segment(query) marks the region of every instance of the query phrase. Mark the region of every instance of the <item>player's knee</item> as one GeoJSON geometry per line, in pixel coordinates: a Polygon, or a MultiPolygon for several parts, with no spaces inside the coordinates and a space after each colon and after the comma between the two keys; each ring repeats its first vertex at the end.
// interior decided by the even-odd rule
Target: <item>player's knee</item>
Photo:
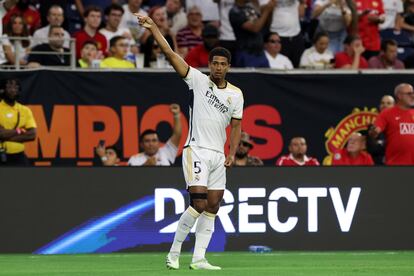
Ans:
{"type": "Polygon", "coordinates": [[[213,214],[217,214],[220,206],[219,202],[218,204],[213,204],[213,205],[209,203],[206,207],[205,210],[206,211],[213,214]]]}

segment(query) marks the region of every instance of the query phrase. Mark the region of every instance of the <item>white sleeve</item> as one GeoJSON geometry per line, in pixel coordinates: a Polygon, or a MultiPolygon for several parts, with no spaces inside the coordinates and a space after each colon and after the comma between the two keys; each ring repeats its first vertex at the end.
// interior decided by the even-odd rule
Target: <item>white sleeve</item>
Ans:
{"type": "Polygon", "coordinates": [[[310,65],[309,58],[308,59],[309,53],[309,51],[307,50],[305,50],[302,55],[300,61],[300,67],[305,67],[310,65]]]}
{"type": "Polygon", "coordinates": [[[288,70],[293,69],[294,69],[293,65],[289,58],[286,57],[286,69],[290,69],[288,70]]]}
{"type": "Polygon", "coordinates": [[[166,144],[162,147],[160,149],[162,155],[166,157],[167,160],[169,161],[171,165],[174,164],[178,151],[178,147],[177,147],[172,143],[170,139],[169,139],[166,144]]]}
{"type": "Polygon", "coordinates": [[[241,120],[243,116],[243,109],[244,101],[243,94],[241,94],[237,101],[234,109],[232,114],[232,118],[236,119],[240,119],[241,120]]]}
{"type": "Polygon", "coordinates": [[[401,14],[402,13],[404,12],[403,3],[403,1],[401,0],[397,0],[397,13],[401,14]]]}
{"type": "Polygon", "coordinates": [[[186,83],[188,86],[190,90],[195,90],[197,89],[197,85],[205,78],[207,78],[207,76],[198,70],[193,68],[194,67],[189,66],[189,68],[187,74],[183,79],[186,83]]]}

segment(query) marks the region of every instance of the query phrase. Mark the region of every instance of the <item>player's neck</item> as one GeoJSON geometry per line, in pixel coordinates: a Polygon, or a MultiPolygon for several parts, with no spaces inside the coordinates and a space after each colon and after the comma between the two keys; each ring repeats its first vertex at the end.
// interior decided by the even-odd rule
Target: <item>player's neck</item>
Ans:
{"type": "Polygon", "coordinates": [[[224,79],[215,79],[211,76],[210,75],[210,79],[219,89],[223,89],[226,88],[227,84],[227,81],[224,79]]]}

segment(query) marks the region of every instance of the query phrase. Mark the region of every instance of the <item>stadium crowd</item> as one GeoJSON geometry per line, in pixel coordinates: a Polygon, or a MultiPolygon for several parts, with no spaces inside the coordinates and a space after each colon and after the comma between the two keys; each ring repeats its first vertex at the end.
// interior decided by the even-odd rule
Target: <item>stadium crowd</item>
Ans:
{"type": "Polygon", "coordinates": [[[393,69],[414,68],[414,1],[408,0],[141,0],[1,0],[0,5],[0,34],[0,65],[13,67],[17,62],[22,66],[69,66],[70,38],[74,38],[77,66],[83,68],[163,68],[169,66],[149,31],[139,26],[134,13],[149,15],[157,25],[171,46],[193,67],[206,67],[209,50],[217,46],[225,47],[234,55],[232,67],[257,67],[287,70],[296,68],[317,69],[341,68],[346,69],[393,69]],[[44,57],[43,51],[50,53],[49,57],[44,57]]]}

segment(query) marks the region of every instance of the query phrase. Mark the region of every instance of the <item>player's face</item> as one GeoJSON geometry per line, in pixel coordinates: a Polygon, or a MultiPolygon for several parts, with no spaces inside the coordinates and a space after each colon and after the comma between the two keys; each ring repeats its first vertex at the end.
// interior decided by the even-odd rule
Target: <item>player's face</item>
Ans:
{"type": "Polygon", "coordinates": [[[306,140],[303,138],[293,138],[289,146],[289,150],[292,155],[296,157],[305,155],[307,151],[307,147],[306,140]]]}
{"type": "Polygon", "coordinates": [[[211,61],[212,62],[209,62],[210,75],[213,79],[220,80],[224,79],[226,74],[228,71],[230,67],[230,65],[226,57],[220,56],[214,56],[211,61]]]}
{"type": "Polygon", "coordinates": [[[390,96],[385,96],[381,99],[380,106],[380,111],[384,111],[383,110],[391,107],[394,106],[394,99],[390,96]]]}
{"type": "Polygon", "coordinates": [[[143,137],[142,146],[145,153],[146,154],[149,156],[153,156],[154,155],[158,152],[159,146],[159,140],[157,134],[148,134],[143,137]]]}

